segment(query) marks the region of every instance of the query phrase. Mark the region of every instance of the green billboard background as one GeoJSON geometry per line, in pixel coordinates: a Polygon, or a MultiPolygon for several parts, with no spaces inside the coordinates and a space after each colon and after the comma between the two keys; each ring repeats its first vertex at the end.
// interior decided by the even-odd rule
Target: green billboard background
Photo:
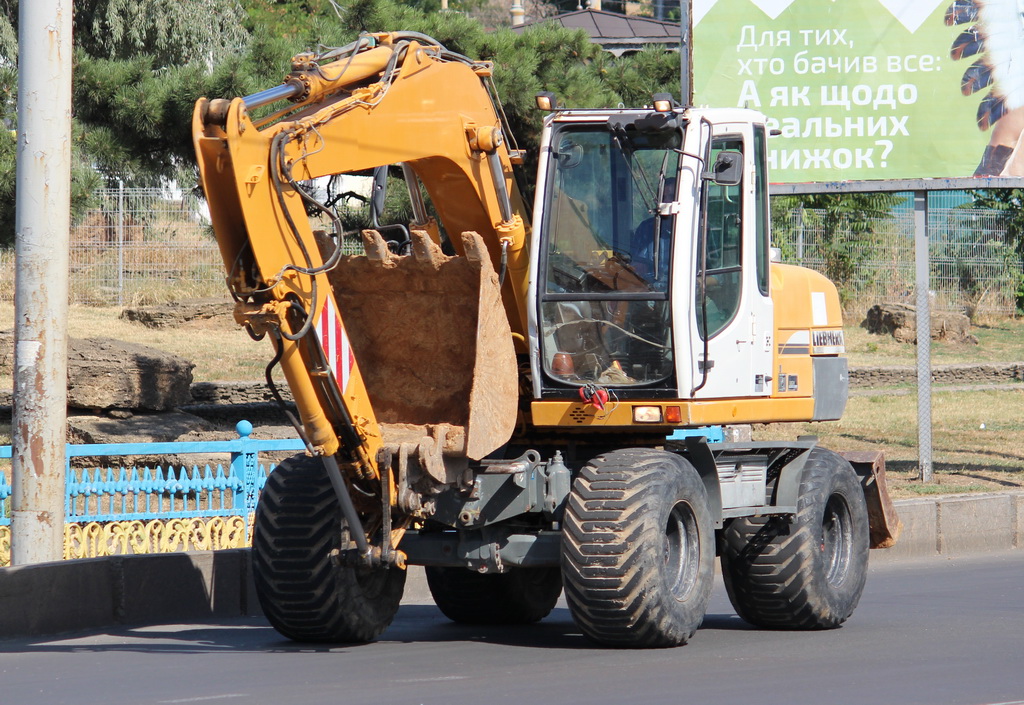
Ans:
{"type": "Polygon", "coordinates": [[[961,79],[968,67],[985,53],[955,61],[949,53],[954,40],[973,24],[947,26],[944,17],[953,0],[693,0],[694,104],[718,107],[750,107],[762,111],[782,134],[769,141],[772,182],[789,183],[824,181],[969,177],[975,174],[993,131],[978,129],[977,110],[989,87],[966,97],[961,90],[961,79]]]}

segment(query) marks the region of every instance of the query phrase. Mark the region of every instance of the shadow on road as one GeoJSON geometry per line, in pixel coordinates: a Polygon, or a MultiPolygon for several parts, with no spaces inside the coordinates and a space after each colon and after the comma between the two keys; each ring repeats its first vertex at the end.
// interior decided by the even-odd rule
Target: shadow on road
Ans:
{"type": "MultiPolygon", "coordinates": [[[[282,637],[262,617],[244,618],[198,625],[145,626],[87,633],[0,641],[0,653],[34,653],[121,652],[185,654],[221,653],[344,653],[352,650],[380,648],[395,644],[424,643],[473,643],[555,650],[601,649],[581,635],[567,608],[559,607],[541,622],[531,625],[497,626],[457,624],[447,620],[434,605],[402,605],[395,620],[378,641],[368,644],[313,644],[293,642],[282,637]]],[[[708,614],[700,630],[731,631],[752,629],[734,614],[708,614]]]]}

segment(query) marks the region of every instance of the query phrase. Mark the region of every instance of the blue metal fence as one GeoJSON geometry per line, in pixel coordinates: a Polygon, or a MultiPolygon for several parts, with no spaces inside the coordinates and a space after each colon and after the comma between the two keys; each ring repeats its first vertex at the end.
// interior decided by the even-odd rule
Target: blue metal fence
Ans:
{"type": "MultiPolygon", "coordinates": [[[[254,427],[247,420],[236,423],[237,439],[228,441],[196,442],[85,444],[66,444],[66,478],[65,521],[69,523],[105,522],[140,520],[240,516],[248,523],[272,465],[267,467],[259,462],[259,452],[298,451],[306,448],[300,439],[256,440],[249,437],[254,427]],[[71,459],[77,457],[100,458],[199,454],[208,455],[221,453],[231,456],[227,468],[222,464],[185,467],[135,467],[111,466],[79,469],[71,467],[71,459]]],[[[0,526],[10,525],[10,498],[13,486],[6,474],[0,470],[0,526]]],[[[688,435],[702,435],[712,442],[724,441],[721,426],[677,431],[668,440],[679,440],[688,435]]],[[[11,459],[10,445],[0,447],[0,459],[11,459]]]]}
{"type": "MultiPolygon", "coordinates": [[[[243,516],[247,525],[270,468],[259,462],[259,452],[302,451],[305,447],[300,439],[272,440],[256,440],[249,437],[253,427],[248,421],[236,423],[237,439],[228,441],[147,443],[71,444],[66,445],[66,483],[65,522],[101,522],[223,516],[243,516]],[[76,457],[103,458],[221,453],[231,456],[228,465],[180,467],[126,467],[112,466],[80,469],[71,467],[71,459],[76,457]]],[[[11,482],[4,472],[0,472],[0,525],[10,525],[10,508],[11,482]]],[[[11,446],[0,446],[0,459],[11,459],[11,446]]]]}

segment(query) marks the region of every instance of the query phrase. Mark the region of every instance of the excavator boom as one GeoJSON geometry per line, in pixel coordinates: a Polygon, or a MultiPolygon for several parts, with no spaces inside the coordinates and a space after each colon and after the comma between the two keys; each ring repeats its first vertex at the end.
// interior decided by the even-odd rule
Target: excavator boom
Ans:
{"type": "Polygon", "coordinates": [[[203,183],[240,321],[258,334],[269,333],[296,401],[309,444],[316,453],[347,456],[356,476],[376,481],[382,450],[396,456],[405,444],[442,483],[460,467],[444,458],[481,458],[508,440],[515,423],[518,381],[513,340],[525,340],[526,230],[501,121],[489,89],[490,65],[455,56],[421,35],[386,34],[364,37],[334,57],[297,56],[282,86],[231,101],[200,99],[194,112],[193,133],[203,183]],[[406,245],[412,256],[393,256],[377,233],[365,233],[368,257],[341,255],[342,226],[317,196],[315,183],[322,178],[390,167],[402,167],[416,213],[406,245]],[[256,120],[250,111],[285,98],[293,105],[256,120]],[[421,185],[438,215],[435,221],[422,206],[421,185]],[[495,269],[509,273],[500,289],[495,269]],[[308,213],[327,225],[321,232],[308,213]]]}

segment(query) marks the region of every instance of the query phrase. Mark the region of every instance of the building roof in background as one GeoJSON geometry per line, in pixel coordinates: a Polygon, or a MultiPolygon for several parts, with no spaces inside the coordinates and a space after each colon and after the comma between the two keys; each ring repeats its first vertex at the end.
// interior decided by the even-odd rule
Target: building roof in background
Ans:
{"type": "Polygon", "coordinates": [[[643,17],[627,16],[603,11],[586,9],[575,11],[525,23],[511,29],[518,32],[530,27],[548,22],[556,22],[569,29],[583,29],[588,33],[592,41],[601,45],[605,49],[617,55],[630,51],[637,51],[649,44],[659,44],[672,49],[678,49],[680,38],[680,24],[643,17]]]}

